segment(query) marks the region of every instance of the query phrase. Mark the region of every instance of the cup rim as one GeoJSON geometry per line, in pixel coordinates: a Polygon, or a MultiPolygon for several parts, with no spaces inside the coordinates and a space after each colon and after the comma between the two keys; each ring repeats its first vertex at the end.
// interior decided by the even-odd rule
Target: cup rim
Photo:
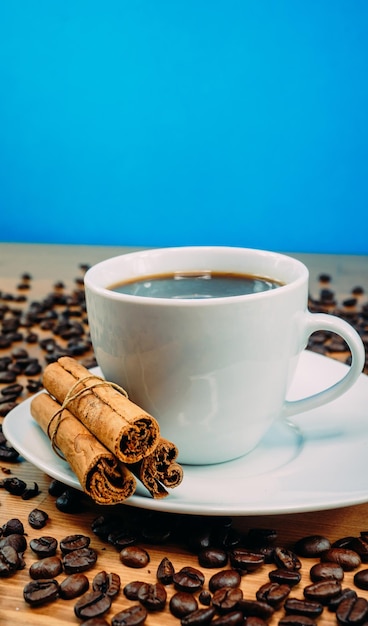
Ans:
{"type": "MultiPolygon", "coordinates": [[[[163,306],[211,306],[224,304],[241,303],[245,298],[247,302],[260,299],[277,297],[286,292],[294,290],[309,279],[309,270],[303,262],[287,254],[264,249],[234,246],[175,246],[171,247],[145,248],[109,257],[91,266],[86,272],[84,278],[84,285],[87,290],[107,299],[116,301],[163,306]],[[109,287],[120,280],[104,280],[105,285],[101,285],[101,280],[97,281],[95,277],[110,266],[114,267],[116,263],[123,261],[133,261],[139,258],[151,258],[158,255],[173,256],[180,254],[192,255],[199,252],[203,254],[212,253],[223,255],[232,255],[236,254],[255,255],[260,258],[276,261],[280,263],[292,265],[299,274],[285,284],[280,285],[278,289],[254,293],[231,296],[199,299],[179,298],[178,299],[127,294],[114,291],[109,287]]],[[[130,277],[139,279],[144,276],[158,274],[161,272],[142,272],[130,277]]],[[[170,273],[177,270],[169,268],[161,271],[170,273]]],[[[277,276],[268,277],[278,280],[277,276]]],[[[245,270],[232,270],[241,272],[245,270]]]]}

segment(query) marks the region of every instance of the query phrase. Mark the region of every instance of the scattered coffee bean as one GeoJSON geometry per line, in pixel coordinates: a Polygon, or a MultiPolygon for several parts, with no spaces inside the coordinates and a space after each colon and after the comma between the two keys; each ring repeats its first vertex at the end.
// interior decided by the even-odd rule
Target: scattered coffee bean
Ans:
{"type": "Polygon", "coordinates": [[[141,585],[138,591],[138,599],[143,606],[150,612],[157,611],[162,611],[165,607],[166,602],[167,598],[167,593],[164,585],[158,582],[156,583],[145,583],[141,585]]]}
{"type": "Polygon", "coordinates": [[[364,569],[359,571],[354,575],[354,584],[360,589],[368,590],[368,569],[364,569]]]}
{"type": "Polygon", "coordinates": [[[278,623],[279,626],[316,626],[316,623],[314,619],[308,616],[300,615],[287,614],[281,618],[278,623]]]}
{"type": "Polygon", "coordinates": [[[243,596],[243,592],[240,588],[224,587],[215,591],[212,597],[212,605],[216,608],[219,613],[226,613],[232,611],[236,609],[240,600],[242,600],[243,596]]]}
{"type": "Polygon", "coordinates": [[[126,584],[123,590],[123,592],[127,599],[131,600],[135,600],[134,601],[138,599],[138,594],[140,586],[144,584],[144,581],[133,581],[131,582],[126,584]]]}
{"type": "Polygon", "coordinates": [[[141,626],[145,622],[147,615],[147,610],[141,605],[133,605],[121,611],[112,617],[111,626],[141,626]]]}
{"type": "Polygon", "coordinates": [[[10,478],[6,478],[1,481],[1,486],[12,495],[16,495],[18,496],[22,495],[28,485],[24,481],[20,479],[15,477],[10,478]]]}
{"type": "Polygon", "coordinates": [[[77,573],[75,574],[71,574],[64,579],[61,583],[60,581],[59,594],[62,599],[69,600],[74,599],[80,596],[88,591],[89,587],[89,581],[86,575],[82,573],[77,573]]]}
{"type": "Polygon", "coordinates": [[[156,576],[159,582],[164,585],[170,585],[173,581],[173,576],[175,572],[174,567],[171,561],[168,557],[164,557],[159,564],[157,569],[156,576]]]}
{"type": "Polygon", "coordinates": [[[24,533],[24,526],[22,521],[17,518],[10,518],[1,528],[1,529],[3,536],[7,536],[9,535],[16,534],[23,535],[24,533]]]}
{"type": "Polygon", "coordinates": [[[319,602],[324,605],[328,604],[331,599],[337,596],[341,593],[341,584],[339,581],[331,579],[332,580],[323,580],[306,586],[303,591],[304,595],[306,599],[319,602]]]}
{"type": "Polygon", "coordinates": [[[351,598],[346,598],[338,605],[336,612],[337,624],[351,626],[349,625],[364,624],[368,615],[368,603],[366,599],[361,597],[353,597],[351,598]]]}
{"type": "Polygon", "coordinates": [[[42,537],[32,539],[30,542],[30,546],[33,551],[37,556],[41,557],[50,556],[54,556],[56,552],[58,544],[57,540],[51,536],[40,536],[42,537]]]}
{"type": "Polygon", "coordinates": [[[35,497],[40,493],[38,485],[35,481],[32,487],[28,487],[22,492],[21,497],[24,500],[29,500],[35,497]]]}
{"type": "Polygon", "coordinates": [[[200,551],[198,555],[198,562],[201,567],[210,568],[214,568],[225,567],[227,563],[228,559],[228,554],[226,550],[219,548],[207,548],[200,551]]]}
{"type": "Polygon", "coordinates": [[[295,543],[294,547],[296,554],[305,558],[311,558],[320,556],[324,552],[328,550],[331,546],[330,540],[322,535],[312,535],[303,538],[299,540],[295,543]]]}
{"type": "Polygon", "coordinates": [[[276,609],[280,607],[285,601],[290,593],[291,589],[290,585],[284,584],[280,584],[276,582],[271,581],[261,586],[256,593],[257,600],[266,602],[276,609]]]}
{"type": "Polygon", "coordinates": [[[302,565],[300,560],[296,554],[292,551],[282,547],[276,547],[273,553],[274,557],[274,561],[278,568],[285,569],[289,571],[298,571],[302,565]]]}
{"type": "Polygon", "coordinates": [[[280,584],[286,584],[292,587],[296,585],[300,582],[301,578],[301,574],[299,570],[276,569],[269,572],[269,577],[271,581],[276,582],[280,584]]]}
{"type": "Polygon", "coordinates": [[[201,604],[205,606],[210,606],[212,601],[212,596],[210,592],[206,590],[202,590],[199,594],[198,599],[201,604]]]}
{"type": "Polygon", "coordinates": [[[181,591],[177,591],[179,592],[174,593],[170,599],[169,606],[170,611],[176,618],[180,619],[192,613],[198,609],[198,603],[195,597],[192,593],[181,591]]]}
{"type": "Polygon", "coordinates": [[[85,535],[79,534],[74,534],[65,537],[59,541],[59,545],[60,549],[63,554],[66,554],[75,550],[82,548],[88,548],[90,544],[90,537],[85,535]]]}
{"type": "Polygon", "coordinates": [[[326,561],[333,562],[339,564],[344,571],[352,571],[356,569],[360,566],[361,562],[361,558],[358,553],[350,549],[344,548],[340,548],[336,547],[328,550],[323,554],[321,556],[321,560],[325,562],[326,561]]]}
{"type": "Polygon", "coordinates": [[[19,554],[13,546],[4,544],[0,546],[0,577],[8,577],[15,573],[19,569],[21,568],[21,560],[19,554]]]}
{"type": "Polygon", "coordinates": [[[260,568],[265,562],[265,558],[263,554],[255,552],[240,548],[237,548],[229,552],[229,557],[230,563],[232,568],[244,572],[253,572],[260,568]]]}
{"type": "Polygon", "coordinates": [[[318,563],[312,566],[310,570],[310,577],[313,582],[316,582],[328,579],[334,579],[340,581],[342,581],[344,577],[344,570],[338,563],[328,562],[324,562],[318,563]]]}
{"type": "Polygon", "coordinates": [[[142,568],[147,566],[150,561],[150,556],[146,550],[137,546],[126,546],[120,553],[120,559],[123,564],[128,567],[135,568],[142,568]]]}
{"type": "Polygon", "coordinates": [[[113,599],[118,595],[120,591],[121,583],[120,577],[116,572],[108,573],[105,571],[101,571],[95,575],[92,582],[92,589],[95,591],[100,591],[104,593],[113,599]]]}
{"type": "Polygon", "coordinates": [[[248,624],[248,617],[252,616],[260,618],[267,621],[271,618],[274,613],[274,609],[271,605],[264,601],[243,599],[238,602],[238,607],[242,612],[247,619],[248,624]]]}
{"type": "Polygon", "coordinates": [[[99,591],[88,591],[78,599],[74,606],[74,614],[80,619],[88,619],[102,616],[110,610],[111,606],[111,598],[105,594],[99,591]]]}
{"type": "Polygon", "coordinates": [[[302,600],[295,598],[287,598],[284,604],[284,609],[287,614],[298,615],[309,617],[313,619],[317,618],[321,615],[323,611],[323,607],[321,603],[312,601],[302,600]]]}
{"type": "MultiPolygon", "coordinates": [[[[240,626],[244,625],[244,617],[241,611],[232,611],[211,621],[212,626],[240,626]]],[[[247,623],[248,625],[248,620],[247,623]]]]}
{"type": "Polygon", "coordinates": [[[210,623],[214,616],[216,612],[214,607],[209,607],[201,609],[200,608],[185,616],[181,620],[181,626],[202,626],[210,623]]]}
{"type": "Polygon", "coordinates": [[[231,587],[235,588],[240,586],[241,580],[241,575],[237,570],[233,569],[225,569],[214,574],[210,577],[208,585],[209,585],[209,590],[213,593],[218,589],[222,587],[231,587]]]}
{"type": "Polygon", "coordinates": [[[205,579],[203,573],[199,570],[193,567],[189,566],[185,566],[173,575],[173,582],[176,589],[180,591],[192,592],[200,591],[204,585],[205,579]]]}
{"type": "Polygon", "coordinates": [[[39,529],[43,528],[46,524],[49,516],[48,515],[45,511],[38,509],[34,509],[29,513],[28,518],[28,522],[31,527],[35,529],[39,529]]]}
{"type": "Polygon", "coordinates": [[[61,560],[56,556],[52,556],[43,558],[31,564],[29,568],[29,574],[31,578],[35,580],[44,579],[56,578],[63,570],[63,566],[61,560]]]}
{"type": "Polygon", "coordinates": [[[89,570],[93,568],[97,560],[97,553],[93,548],[87,547],[89,548],[83,548],[77,549],[64,555],[62,559],[64,570],[66,574],[76,573],[83,572],[89,570]]]}
{"type": "Polygon", "coordinates": [[[54,601],[58,598],[59,584],[56,580],[49,579],[51,580],[44,580],[32,581],[25,585],[23,591],[23,595],[25,602],[34,607],[43,605],[54,601]]]}

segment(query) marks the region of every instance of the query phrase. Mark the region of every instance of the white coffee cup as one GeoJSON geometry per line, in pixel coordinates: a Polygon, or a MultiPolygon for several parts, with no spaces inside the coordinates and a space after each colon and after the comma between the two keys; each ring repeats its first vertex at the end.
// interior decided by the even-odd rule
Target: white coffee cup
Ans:
{"type": "Polygon", "coordinates": [[[289,416],[315,408],[337,398],[353,385],[363,368],[365,357],[363,344],[358,334],[346,321],[329,314],[311,313],[308,309],[308,270],[304,264],[291,257],[268,251],[231,247],[175,247],[137,251],[108,259],[90,267],[85,276],[86,303],[92,341],[97,361],[105,378],[124,387],[130,399],[158,419],[162,436],[177,444],[179,451],[179,461],[184,464],[209,464],[227,461],[245,454],[255,448],[275,419],[289,416]],[[178,271],[188,273],[204,270],[223,273],[248,274],[271,278],[283,284],[275,289],[245,295],[193,299],[129,295],[112,291],[111,285],[151,276],[170,274],[178,271]],[[317,330],[331,331],[341,336],[348,344],[352,357],[351,367],[339,382],[314,395],[294,401],[285,400],[297,366],[298,358],[307,345],[309,336],[317,330]]]}

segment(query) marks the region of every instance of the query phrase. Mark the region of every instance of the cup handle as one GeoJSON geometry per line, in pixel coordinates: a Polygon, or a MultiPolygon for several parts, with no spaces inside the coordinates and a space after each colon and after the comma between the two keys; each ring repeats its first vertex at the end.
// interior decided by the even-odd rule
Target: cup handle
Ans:
{"type": "Polygon", "coordinates": [[[351,325],[343,320],[333,315],[321,313],[311,313],[307,310],[303,315],[302,322],[305,344],[307,344],[309,336],[315,331],[322,330],[333,332],[341,336],[346,342],[350,350],[352,357],[351,365],[346,373],[341,380],[322,391],[308,397],[293,401],[285,400],[281,415],[287,417],[316,408],[337,398],[344,393],[355,383],[362,371],[365,361],[365,351],[363,343],[359,335],[351,325]]]}

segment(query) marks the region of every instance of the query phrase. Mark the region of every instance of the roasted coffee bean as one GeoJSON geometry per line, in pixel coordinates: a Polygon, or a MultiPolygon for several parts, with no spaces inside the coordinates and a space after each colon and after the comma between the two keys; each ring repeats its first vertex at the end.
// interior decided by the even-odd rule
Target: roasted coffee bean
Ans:
{"type": "Polygon", "coordinates": [[[22,553],[26,550],[27,546],[27,540],[24,534],[14,534],[16,533],[1,537],[0,542],[0,547],[7,545],[11,545],[17,552],[18,554],[22,553]]]}
{"type": "Polygon", "coordinates": [[[290,593],[291,589],[289,585],[270,581],[270,582],[264,584],[257,590],[256,595],[257,600],[266,602],[275,608],[279,608],[286,599],[290,593]]]}
{"type": "MultiPolygon", "coordinates": [[[[16,375],[14,372],[7,370],[5,371],[0,371],[0,383],[14,383],[16,380],[16,375]]],[[[4,346],[7,347],[9,346],[4,346]]]]}
{"type": "Polygon", "coordinates": [[[68,553],[63,556],[62,560],[64,569],[67,574],[83,572],[88,570],[92,568],[95,564],[97,560],[97,553],[93,548],[87,547],[89,548],[81,548],[68,553]]]}
{"type": "Polygon", "coordinates": [[[244,617],[241,611],[232,611],[211,621],[212,626],[241,626],[245,623],[244,621],[244,617]]]}
{"type": "Polygon", "coordinates": [[[166,602],[167,598],[167,593],[164,585],[158,582],[156,583],[145,583],[141,585],[138,591],[138,599],[141,603],[149,612],[158,611],[162,611],[165,607],[166,602]]]}
{"type": "Polygon", "coordinates": [[[301,615],[315,619],[321,615],[323,611],[323,607],[321,603],[312,601],[302,600],[295,598],[287,598],[284,604],[284,609],[287,614],[301,615]]]}
{"type": "Polygon", "coordinates": [[[300,615],[287,614],[281,618],[278,623],[278,626],[316,626],[316,623],[314,619],[308,616],[300,615]]]}
{"type": "Polygon", "coordinates": [[[209,607],[201,609],[200,608],[189,614],[181,619],[181,626],[200,626],[208,624],[211,622],[216,612],[215,607],[209,607]]]}
{"type": "Polygon", "coordinates": [[[116,572],[108,573],[105,571],[101,571],[95,575],[92,582],[92,589],[95,591],[101,591],[110,597],[115,598],[118,594],[120,590],[121,584],[120,576],[116,572]]]}
{"type": "Polygon", "coordinates": [[[135,568],[141,568],[145,567],[149,564],[150,560],[150,556],[146,550],[140,547],[136,546],[126,546],[120,553],[120,559],[123,564],[128,567],[135,568]]]}
{"type": "Polygon", "coordinates": [[[311,558],[320,556],[324,552],[330,548],[331,546],[329,539],[322,535],[315,534],[317,535],[312,535],[302,538],[295,543],[294,548],[296,554],[305,558],[311,558]]]}
{"type": "Polygon", "coordinates": [[[361,563],[361,559],[358,553],[350,549],[345,548],[339,548],[335,547],[328,550],[323,554],[321,556],[321,561],[327,561],[336,563],[340,565],[344,571],[352,571],[358,568],[361,563]]]}
{"type": "Polygon", "coordinates": [[[159,564],[157,569],[156,576],[158,580],[161,584],[168,585],[173,582],[173,576],[175,572],[173,564],[168,557],[164,557],[159,564]]]}
{"type": "Polygon", "coordinates": [[[123,590],[123,592],[127,599],[132,600],[137,600],[138,598],[138,593],[140,586],[144,584],[144,581],[133,581],[126,584],[123,590]]]}
{"type": "Polygon", "coordinates": [[[17,396],[21,395],[23,391],[23,387],[21,384],[17,383],[13,383],[2,388],[1,393],[4,396],[17,396]]]}
{"type": "Polygon", "coordinates": [[[223,613],[227,612],[232,611],[237,607],[239,602],[243,597],[243,593],[240,588],[224,587],[215,591],[212,598],[212,605],[216,608],[219,613],[223,613]]]}
{"type": "Polygon", "coordinates": [[[98,617],[103,615],[109,611],[111,607],[111,598],[99,591],[88,591],[78,599],[74,606],[74,614],[80,619],[88,619],[94,617],[98,617]]]}
{"type": "Polygon", "coordinates": [[[337,608],[336,613],[337,623],[343,626],[347,626],[361,624],[365,623],[368,613],[368,603],[366,599],[361,597],[354,598],[347,598],[342,601],[337,608]]]}
{"type": "Polygon", "coordinates": [[[1,483],[1,486],[12,495],[20,496],[24,492],[28,485],[22,480],[18,478],[14,477],[4,479],[1,483]]]}
{"type": "Polygon", "coordinates": [[[1,528],[3,536],[7,536],[13,534],[20,534],[20,535],[24,534],[24,526],[22,521],[17,518],[10,518],[1,528]]]}
{"type": "Polygon", "coordinates": [[[8,577],[15,573],[21,566],[21,559],[18,553],[14,547],[10,545],[4,545],[0,547],[0,577],[8,577]]]}
{"type": "Polygon", "coordinates": [[[23,595],[25,602],[32,606],[40,606],[54,601],[58,598],[59,584],[56,580],[51,579],[49,580],[44,580],[32,581],[25,585],[23,591],[23,595]]]}
{"type": "Polygon", "coordinates": [[[40,493],[38,485],[35,481],[32,487],[27,487],[23,492],[20,497],[24,500],[29,500],[35,497],[40,493]]]}
{"type": "Polygon", "coordinates": [[[271,581],[276,582],[280,584],[286,584],[292,587],[296,585],[300,582],[301,578],[301,574],[299,570],[276,569],[269,572],[269,577],[271,581]]]}
{"type": "Polygon", "coordinates": [[[117,550],[121,551],[123,549],[127,546],[133,545],[137,543],[138,537],[138,533],[133,531],[130,529],[121,528],[117,529],[114,528],[111,532],[108,533],[107,538],[108,543],[114,546],[117,550]]]}
{"type": "Polygon", "coordinates": [[[354,575],[354,584],[360,589],[368,590],[368,569],[364,569],[359,571],[354,575]]]}
{"type": "Polygon", "coordinates": [[[89,587],[89,581],[86,575],[82,573],[77,573],[75,574],[71,574],[64,579],[61,583],[60,581],[59,594],[62,599],[69,600],[74,599],[80,596],[88,591],[89,587]]]}
{"type": "Polygon", "coordinates": [[[61,560],[56,556],[52,556],[43,558],[31,564],[29,568],[29,574],[31,578],[35,580],[44,579],[48,579],[57,577],[63,570],[63,566],[61,560]]]}
{"type": "Polygon", "coordinates": [[[368,562],[368,542],[362,537],[355,537],[351,542],[349,547],[359,555],[361,559],[361,561],[365,563],[368,562]]]}
{"type": "Polygon", "coordinates": [[[237,548],[229,552],[229,558],[231,566],[234,569],[245,572],[251,572],[255,571],[261,567],[265,563],[265,558],[263,554],[251,551],[246,549],[241,548],[237,548]]]}
{"type": "Polygon", "coordinates": [[[276,529],[268,528],[251,528],[248,532],[247,540],[249,541],[250,545],[256,546],[260,545],[262,546],[266,544],[274,543],[276,541],[278,534],[276,529]]]}
{"type": "Polygon", "coordinates": [[[238,604],[238,609],[242,611],[243,615],[247,618],[247,624],[248,622],[248,617],[251,616],[258,617],[264,620],[268,621],[272,616],[274,612],[274,608],[266,602],[255,600],[241,599],[238,604]]]}
{"type": "Polygon", "coordinates": [[[276,547],[273,553],[274,557],[274,561],[278,568],[285,569],[291,571],[297,571],[301,569],[302,565],[300,560],[296,554],[292,551],[282,547],[276,547]]]}
{"type": "Polygon", "coordinates": [[[29,544],[34,553],[41,557],[51,556],[55,555],[57,549],[58,543],[55,537],[49,536],[40,536],[42,537],[32,539],[29,544]]]}
{"type": "MultiPolygon", "coordinates": [[[[4,417],[17,406],[16,402],[8,400],[0,403],[0,417],[4,417]]],[[[0,457],[1,459],[10,461],[14,455],[14,448],[7,448],[4,443],[0,447],[0,457]]],[[[20,455],[17,453],[17,457],[20,455]]]]}
{"type": "Polygon", "coordinates": [[[237,570],[231,569],[227,569],[214,573],[209,580],[209,591],[213,592],[222,587],[231,587],[235,588],[240,586],[241,580],[241,576],[237,570]]]}
{"type": "Polygon", "coordinates": [[[75,513],[79,513],[82,509],[82,505],[81,494],[78,490],[71,488],[66,488],[61,495],[56,498],[55,504],[57,509],[62,512],[71,514],[75,513]]]}
{"type": "Polygon", "coordinates": [[[181,591],[194,592],[199,591],[202,589],[205,579],[203,573],[199,570],[190,566],[186,566],[174,574],[173,578],[173,582],[176,589],[181,591]]]}
{"type": "Polygon", "coordinates": [[[207,568],[214,568],[225,567],[227,563],[228,559],[228,554],[226,550],[218,548],[208,548],[200,551],[198,555],[198,561],[200,566],[207,568]]]}
{"type": "Polygon", "coordinates": [[[28,522],[31,527],[35,529],[39,529],[43,528],[46,524],[49,516],[48,515],[45,511],[38,509],[34,509],[29,513],[28,518],[28,522]]]}
{"type": "Polygon", "coordinates": [[[194,595],[188,592],[179,591],[174,593],[170,599],[169,606],[170,611],[176,618],[180,619],[193,612],[198,609],[198,603],[194,595]]]}
{"type": "Polygon", "coordinates": [[[52,496],[57,497],[61,495],[65,490],[66,487],[65,484],[58,480],[56,479],[52,479],[49,484],[48,493],[52,496]]]}
{"type": "Polygon", "coordinates": [[[334,612],[336,612],[337,608],[341,602],[345,599],[350,598],[356,598],[358,593],[354,590],[350,588],[346,588],[341,591],[341,594],[335,597],[330,600],[327,606],[329,611],[334,612]]]}
{"type": "Polygon", "coordinates": [[[143,606],[139,605],[133,605],[121,611],[112,617],[111,626],[141,626],[145,622],[147,615],[147,610],[143,606]]]}
{"type": "Polygon", "coordinates": [[[90,544],[90,537],[82,534],[74,534],[65,537],[59,541],[59,545],[60,549],[63,554],[66,554],[73,551],[77,549],[88,548],[90,544]]]}
{"type": "Polygon", "coordinates": [[[212,601],[212,596],[210,592],[206,590],[202,590],[199,594],[198,599],[201,604],[205,606],[210,606],[212,601]]]}
{"type": "Polygon", "coordinates": [[[328,604],[331,599],[337,596],[341,593],[341,584],[339,581],[330,579],[332,580],[325,580],[314,583],[305,587],[303,591],[304,595],[306,599],[319,602],[324,605],[328,604]]]}
{"type": "Polygon", "coordinates": [[[310,572],[310,577],[313,582],[317,582],[322,580],[331,579],[342,581],[344,577],[344,570],[339,564],[331,562],[322,562],[316,564],[311,567],[310,572]]]}

